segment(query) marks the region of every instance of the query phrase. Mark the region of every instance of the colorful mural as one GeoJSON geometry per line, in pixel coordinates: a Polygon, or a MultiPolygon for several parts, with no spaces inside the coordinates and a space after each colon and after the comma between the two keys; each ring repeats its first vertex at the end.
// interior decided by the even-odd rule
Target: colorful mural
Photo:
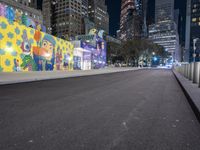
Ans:
{"type": "Polygon", "coordinates": [[[93,69],[97,69],[105,67],[106,63],[106,43],[103,39],[99,38],[97,38],[97,46],[95,50],[93,51],[92,56],[92,67],[93,69]]]}
{"type": "Polygon", "coordinates": [[[40,27],[37,28],[38,30],[21,25],[17,22],[11,22],[4,17],[0,16],[0,21],[1,19],[0,26],[0,72],[26,71],[40,71],[63,70],[73,70],[73,46],[70,42],[63,40],[42,32],[40,32],[40,27]]]}
{"type": "Polygon", "coordinates": [[[101,38],[102,37],[96,36],[95,37],[95,41],[96,45],[94,46],[89,43],[86,41],[82,42],[81,47],[86,50],[91,52],[91,57],[92,69],[97,69],[105,67],[106,63],[106,41],[101,38]]]}
{"type": "Polygon", "coordinates": [[[13,7],[0,3],[0,16],[7,18],[10,23],[13,23],[14,21],[20,23],[18,24],[22,24],[28,27],[34,28],[35,29],[39,26],[41,27],[40,31],[46,32],[46,28],[43,24],[42,26],[42,22],[40,23],[36,21],[35,21],[29,17],[25,14],[20,12],[18,9],[14,10],[13,7]]]}

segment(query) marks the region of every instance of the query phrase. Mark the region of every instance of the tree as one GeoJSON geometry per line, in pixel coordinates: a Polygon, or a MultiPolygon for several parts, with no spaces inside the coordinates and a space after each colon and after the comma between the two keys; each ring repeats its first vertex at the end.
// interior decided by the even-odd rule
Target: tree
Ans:
{"type": "Polygon", "coordinates": [[[119,57],[120,46],[122,46],[120,44],[112,42],[108,42],[107,45],[107,61],[111,63],[112,65],[115,61],[115,58],[119,57]]]}
{"type": "Polygon", "coordinates": [[[153,51],[156,55],[157,56],[161,57],[162,59],[167,57],[168,55],[167,53],[162,46],[160,46],[148,40],[144,39],[135,39],[131,40],[123,41],[122,46],[120,48],[120,53],[119,53],[123,58],[126,64],[128,65],[130,61],[134,61],[137,66],[139,61],[146,62],[146,63],[151,61],[152,57],[152,55],[153,51]]]}

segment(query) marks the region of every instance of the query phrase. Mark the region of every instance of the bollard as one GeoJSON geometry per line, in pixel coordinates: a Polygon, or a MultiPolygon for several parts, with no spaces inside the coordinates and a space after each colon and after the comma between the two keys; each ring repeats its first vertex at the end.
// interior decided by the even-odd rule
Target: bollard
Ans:
{"type": "Polygon", "coordinates": [[[183,70],[183,65],[181,65],[180,68],[180,74],[182,74],[183,70]]]}
{"type": "Polygon", "coordinates": [[[198,79],[199,89],[200,87],[200,62],[197,63],[199,63],[198,68],[198,77],[199,81],[198,79]]]}
{"type": "Polygon", "coordinates": [[[193,83],[199,83],[199,79],[200,67],[200,62],[195,62],[194,64],[194,68],[193,79],[193,83]]]}
{"type": "Polygon", "coordinates": [[[187,79],[189,79],[189,76],[190,72],[189,74],[190,70],[190,64],[187,64],[187,79]]]}
{"type": "Polygon", "coordinates": [[[190,69],[189,80],[193,81],[193,77],[194,67],[194,63],[190,63],[190,69]]]}
{"type": "Polygon", "coordinates": [[[183,76],[185,76],[185,69],[186,65],[184,63],[183,68],[183,76]]]}
{"type": "Polygon", "coordinates": [[[185,74],[184,72],[185,76],[184,74],[185,78],[188,78],[188,72],[189,64],[185,64],[185,74]]]}
{"type": "Polygon", "coordinates": [[[188,78],[190,81],[191,77],[190,73],[191,69],[191,62],[189,65],[188,78]]]}
{"type": "Polygon", "coordinates": [[[187,66],[188,65],[184,64],[184,77],[186,77],[186,76],[187,70],[186,72],[187,68],[186,70],[187,66]]]}
{"type": "Polygon", "coordinates": [[[182,65],[181,68],[181,74],[184,75],[184,65],[182,65]]]}
{"type": "Polygon", "coordinates": [[[199,66],[199,89],[200,87],[200,64],[199,66]]]}

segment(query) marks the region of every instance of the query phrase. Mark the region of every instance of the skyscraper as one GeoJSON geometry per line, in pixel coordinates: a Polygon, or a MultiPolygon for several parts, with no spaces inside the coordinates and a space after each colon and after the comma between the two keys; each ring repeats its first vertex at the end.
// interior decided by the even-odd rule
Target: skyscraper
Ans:
{"type": "Polygon", "coordinates": [[[51,33],[52,34],[58,37],[63,38],[69,38],[73,37],[82,33],[82,0],[70,0],[66,1],[60,0],[44,0],[43,3],[43,13],[45,17],[45,23],[51,33]]]}
{"type": "Polygon", "coordinates": [[[120,38],[122,39],[126,39],[127,34],[126,30],[127,32],[127,20],[128,16],[130,13],[130,11],[135,9],[135,4],[134,0],[122,0],[121,3],[121,8],[120,23],[120,38]]]}
{"type": "Polygon", "coordinates": [[[149,39],[153,41],[155,43],[164,47],[166,51],[167,51],[172,54],[170,55],[173,57],[173,61],[181,61],[181,55],[179,46],[179,42],[178,27],[174,19],[174,0],[155,0],[155,24],[150,25],[149,28],[149,39]]]}
{"type": "Polygon", "coordinates": [[[53,5],[51,0],[43,0],[43,2],[42,7],[43,5],[42,10],[44,22],[45,27],[46,25],[46,32],[50,34],[51,34],[52,30],[52,28],[51,24],[52,26],[51,21],[52,13],[53,13],[52,9],[52,5],[53,5]]]}
{"type": "Polygon", "coordinates": [[[15,1],[26,6],[31,7],[37,9],[37,0],[12,0],[15,1]]]}
{"type": "Polygon", "coordinates": [[[86,17],[88,17],[88,0],[82,0],[82,15],[86,17]]]}
{"type": "MultiPolygon", "coordinates": [[[[184,59],[186,62],[190,62],[193,61],[193,55],[194,51],[193,46],[193,40],[197,38],[200,38],[200,1],[198,0],[187,0],[187,5],[186,22],[186,29],[185,46],[185,52],[184,59]]],[[[196,52],[196,61],[200,61],[200,50],[197,49],[195,52],[196,52]]]]}
{"type": "Polygon", "coordinates": [[[173,20],[174,18],[174,0],[155,0],[155,21],[156,23],[160,21],[167,20],[173,20]]]}
{"type": "Polygon", "coordinates": [[[99,30],[101,29],[107,32],[108,34],[109,32],[109,16],[107,10],[107,6],[105,4],[105,0],[88,0],[88,4],[89,4],[88,8],[88,12],[89,18],[92,22],[94,22],[96,28],[99,30]]]}
{"type": "Polygon", "coordinates": [[[147,35],[146,16],[147,4],[147,0],[122,0],[121,6],[120,31],[121,36],[120,36],[122,40],[132,39],[137,38],[141,38],[147,35]]]}

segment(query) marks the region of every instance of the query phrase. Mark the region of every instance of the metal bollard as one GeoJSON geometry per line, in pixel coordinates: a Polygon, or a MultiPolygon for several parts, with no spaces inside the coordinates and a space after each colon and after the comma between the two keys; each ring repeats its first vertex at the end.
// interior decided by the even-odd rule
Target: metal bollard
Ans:
{"type": "Polygon", "coordinates": [[[181,68],[181,74],[184,75],[184,65],[182,65],[181,68]]]}
{"type": "Polygon", "coordinates": [[[189,76],[189,80],[193,81],[193,77],[194,67],[194,63],[190,63],[190,69],[189,76]]]}
{"type": "Polygon", "coordinates": [[[184,75],[185,73],[185,78],[188,78],[188,72],[189,64],[185,64],[185,71],[184,75]]]}
{"type": "Polygon", "coordinates": [[[198,71],[198,76],[199,82],[198,80],[199,86],[200,89],[200,62],[197,63],[199,63],[198,67],[199,73],[198,71]]]}
{"type": "Polygon", "coordinates": [[[199,83],[199,79],[200,69],[200,62],[195,62],[194,65],[194,70],[193,79],[193,83],[199,83]]]}
{"type": "Polygon", "coordinates": [[[190,64],[187,64],[187,79],[189,79],[190,66],[190,64]]]}
{"type": "Polygon", "coordinates": [[[184,77],[186,77],[187,71],[187,66],[188,65],[184,64],[184,77]]]}
{"type": "Polygon", "coordinates": [[[182,74],[182,68],[183,68],[181,64],[180,69],[180,74],[182,74]]]}

